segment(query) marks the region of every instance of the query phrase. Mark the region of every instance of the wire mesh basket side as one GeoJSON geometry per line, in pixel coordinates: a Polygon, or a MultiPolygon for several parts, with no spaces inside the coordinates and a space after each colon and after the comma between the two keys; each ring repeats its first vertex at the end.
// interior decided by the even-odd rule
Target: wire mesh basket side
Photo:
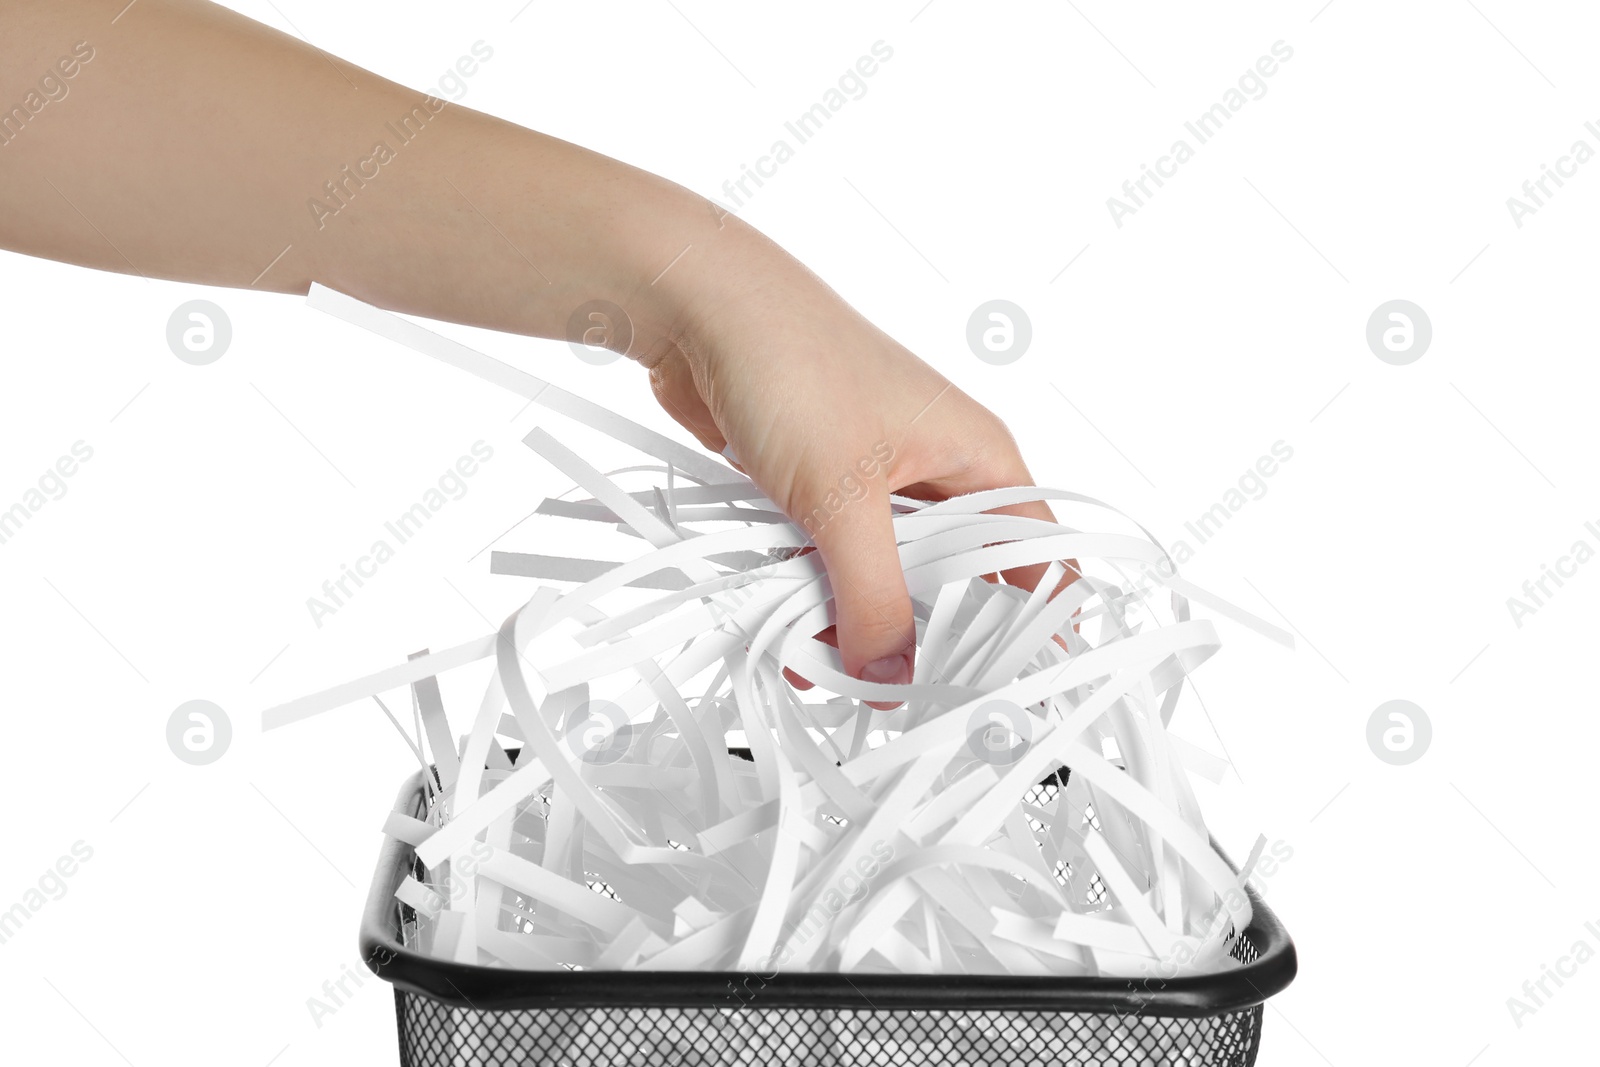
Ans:
{"type": "Polygon", "coordinates": [[[1260,1040],[1263,1006],[1212,1017],[1171,1018],[1018,1011],[889,1011],[795,1008],[564,1008],[498,1011],[453,1007],[425,996],[396,991],[403,1067],[507,1067],[514,1064],[549,1064],[564,1067],[619,1067],[643,1064],[731,1067],[775,1062],[794,1067],[880,1067],[890,1064],[916,1064],[931,1067],[989,1067],[1001,1064],[1028,1067],[1254,1067],[1260,1040]]]}

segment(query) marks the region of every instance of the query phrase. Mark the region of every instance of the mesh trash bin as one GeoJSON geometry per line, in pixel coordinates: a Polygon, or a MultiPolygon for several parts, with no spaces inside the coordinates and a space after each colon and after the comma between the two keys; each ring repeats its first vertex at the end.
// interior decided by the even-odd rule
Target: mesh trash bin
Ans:
{"type": "MultiPolygon", "coordinates": [[[[1286,987],[1296,974],[1296,952],[1284,927],[1248,886],[1254,918],[1231,952],[1244,966],[1214,975],[1160,979],[814,973],[525,971],[450,962],[415,951],[416,917],[393,893],[403,878],[422,872],[412,847],[390,837],[383,848],[362,920],[361,949],[369,968],[394,986],[401,1067],[499,1067],[525,1063],[577,1067],[745,1065],[884,1067],[973,1067],[1008,1064],[1066,1067],[1250,1067],[1257,1059],[1265,999],[1286,987]]],[[[395,810],[417,817],[425,804],[421,770],[402,789],[395,810]]]]}

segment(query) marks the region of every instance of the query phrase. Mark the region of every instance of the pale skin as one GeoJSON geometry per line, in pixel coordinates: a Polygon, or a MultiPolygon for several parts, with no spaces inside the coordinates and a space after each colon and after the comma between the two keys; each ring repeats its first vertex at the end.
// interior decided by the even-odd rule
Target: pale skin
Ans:
{"type": "MultiPolygon", "coordinates": [[[[1004,423],[863,317],[773,241],[684,187],[621,162],[458,105],[447,105],[333,217],[314,218],[307,205],[342,168],[370,157],[387,126],[425,102],[424,96],[204,0],[55,0],[49,4],[0,0],[0,109],[22,103],[47,74],[68,93],[0,131],[0,246],[17,252],[127,274],[304,295],[313,280],[397,312],[539,337],[564,338],[571,311],[589,300],[607,300],[626,310],[635,334],[627,354],[644,367],[661,406],[709,450],[724,451],[794,520],[809,524],[834,589],[838,642],[846,673],[874,682],[909,683],[914,659],[915,625],[891,525],[890,492],[931,500],[1032,481],[1004,423]],[[57,65],[81,41],[94,50],[69,79],[57,65]],[[843,479],[862,492],[838,507],[843,479]]],[[[1044,504],[1003,510],[1049,521],[1044,504]]],[[[1038,578],[1032,569],[1005,577],[1026,586],[1038,578]]]]}

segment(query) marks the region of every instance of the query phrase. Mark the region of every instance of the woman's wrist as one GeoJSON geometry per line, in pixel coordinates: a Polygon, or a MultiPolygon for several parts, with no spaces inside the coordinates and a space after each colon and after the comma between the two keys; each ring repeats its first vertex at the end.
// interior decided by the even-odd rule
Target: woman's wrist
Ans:
{"type": "Polygon", "coordinates": [[[624,269],[629,280],[620,303],[634,321],[635,342],[629,354],[648,369],[676,350],[695,362],[719,348],[737,311],[748,302],[757,286],[771,286],[795,262],[764,235],[709,200],[676,185],[664,197],[654,223],[639,235],[636,251],[624,269]]]}

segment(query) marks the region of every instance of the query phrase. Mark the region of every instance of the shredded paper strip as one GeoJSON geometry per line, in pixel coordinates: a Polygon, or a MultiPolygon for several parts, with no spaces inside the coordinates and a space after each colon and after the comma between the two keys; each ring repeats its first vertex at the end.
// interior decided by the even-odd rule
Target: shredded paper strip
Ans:
{"type": "Polygon", "coordinates": [[[640,453],[639,465],[608,475],[541,428],[523,441],[585,494],[580,500],[545,500],[540,523],[588,523],[639,548],[620,562],[496,550],[490,569],[528,587],[528,600],[494,632],[264,712],[267,730],[394,690],[409,689],[419,759],[432,768],[423,818],[391,813],[383,831],[413,846],[426,874],[405,880],[395,895],[417,913],[418,946],[443,959],[520,969],[785,970],[1038,975],[1170,975],[1219,971],[1251,916],[1243,880],[1211,846],[1189,775],[1218,779],[1227,764],[1168,730],[1190,673],[1220,647],[1213,624],[1190,616],[1191,601],[1288,645],[1288,634],[1182,581],[1162,547],[1117,511],[1075,493],[1024,486],[933,503],[893,497],[894,529],[916,614],[917,672],[908,686],[872,684],[845,675],[837,650],[814,636],[836,621],[827,576],[807,536],[746,478],[703,454],[507,365],[340,293],[315,285],[310,305],[516,392],[640,453]],[[439,678],[483,660],[493,669],[468,733],[458,738],[447,718],[439,678]],[[1080,527],[992,513],[993,509],[1038,499],[1091,520],[1080,527]],[[1034,592],[984,578],[1032,564],[1049,568],[1034,592]],[[785,680],[786,669],[816,686],[802,691],[785,680]],[[865,703],[902,701],[887,713],[865,703]]]}

